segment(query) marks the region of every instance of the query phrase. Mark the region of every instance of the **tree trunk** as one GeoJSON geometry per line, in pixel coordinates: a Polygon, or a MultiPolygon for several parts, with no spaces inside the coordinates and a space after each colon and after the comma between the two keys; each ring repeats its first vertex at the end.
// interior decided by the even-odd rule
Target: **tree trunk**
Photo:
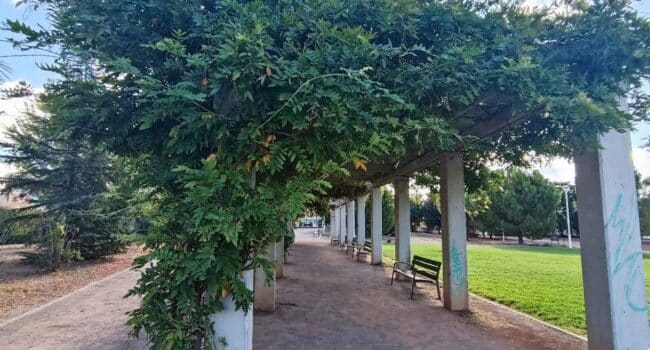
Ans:
{"type": "Polygon", "coordinates": [[[524,243],[523,236],[520,232],[520,234],[518,234],[518,241],[520,245],[523,245],[524,243]]]}

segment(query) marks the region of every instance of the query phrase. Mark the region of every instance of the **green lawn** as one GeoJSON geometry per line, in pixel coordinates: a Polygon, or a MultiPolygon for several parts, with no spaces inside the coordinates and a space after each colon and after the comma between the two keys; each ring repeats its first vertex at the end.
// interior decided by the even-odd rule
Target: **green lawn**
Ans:
{"type": "MultiPolygon", "coordinates": [[[[570,250],[566,248],[536,247],[502,247],[469,245],[468,251],[469,285],[471,292],[524,312],[568,330],[581,334],[586,334],[580,256],[578,250],[570,250]]],[[[440,244],[412,245],[412,253],[441,261],[442,252],[440,244]]],[[[386,257],[394,258],[394,244],[385,244],[382,251],[386,257]]],[[[650,258],[644,257],[646,276],[650,270],[650,258]]]]}

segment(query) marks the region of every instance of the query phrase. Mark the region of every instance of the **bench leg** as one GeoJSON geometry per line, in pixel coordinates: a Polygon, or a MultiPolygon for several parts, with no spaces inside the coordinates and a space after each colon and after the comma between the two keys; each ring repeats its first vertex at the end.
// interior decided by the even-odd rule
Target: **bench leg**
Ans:
{"type": "Polygon", "coordinates": [[[393,271],[391,277],[391,287],[393,284],[395,273],[395,271],[393,271]]]}
{"type": "Polygon", "coordinates": [[[416,285],[416,281],[414,277],[412,281],[412,286],[410,299],[412,300],[414,295],[414,289],[416,285]]]}
{"type": "Polygon", "coordinates": [[[438,299],[441,300],[441,297],[439,285],[437,282],[436,285],[438,295],[438,299]]]}

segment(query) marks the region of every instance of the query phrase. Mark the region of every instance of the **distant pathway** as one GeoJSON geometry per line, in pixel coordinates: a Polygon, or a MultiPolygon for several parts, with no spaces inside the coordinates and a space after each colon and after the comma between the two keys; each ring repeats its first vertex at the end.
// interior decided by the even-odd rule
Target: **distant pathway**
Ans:
{"type": "Polygon", "coordinates": [[[273,314],[255,314],[254,342],[256,349],[298,350],[303,349],[371,349],[375,350],[420,349],[472,349],[496,349],[500,350],[513,349],[586,349],[586,343],[536,322],[472,297],[471,303],[472,313],[460,314],[446,311],[435,297],[434,289],[426,287],[418,293],[413,301],[409,300],[409,283],[400,282],[391,288],[389,270],[353,261],[337,248],[329,246],[327,241],[312,238],[312,230],[297,230],[297,241],[293,252],[284,270],[285,278],[280,280],[278,286],[279,309],[273,314]]]}

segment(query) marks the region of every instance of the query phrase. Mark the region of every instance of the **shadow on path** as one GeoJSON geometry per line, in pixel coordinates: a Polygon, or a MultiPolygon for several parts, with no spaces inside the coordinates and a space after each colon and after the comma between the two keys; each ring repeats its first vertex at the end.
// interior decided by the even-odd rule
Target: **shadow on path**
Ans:
{"type": "Polygon", "coordinates": [[[419,290],[414,300],[409,300],[410,284],[405,282],[398,282],[391,288],[389,269],[356,262],[336,248],[328,245],[329,241],[312,238],[312,230],[296,230],[297,236],[295,247],[284,269],[285,278],[278,281],[278,307],[275,313],[255,313],[254,347],[260,349],[428,349],[586,349],[586,343],[553,329],[476,299],[471,299],[472,313],[455,313],[445,310],[428,287],[419,290]]]}

